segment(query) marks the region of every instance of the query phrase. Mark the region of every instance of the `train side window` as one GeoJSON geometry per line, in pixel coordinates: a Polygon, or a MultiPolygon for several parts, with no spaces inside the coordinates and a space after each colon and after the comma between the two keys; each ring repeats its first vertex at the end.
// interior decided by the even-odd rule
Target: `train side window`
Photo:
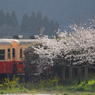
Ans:
{"type": "Polygon", "coordinates": [[[22,49],[20,49],[20,58],[22,58],[22,49]]]}
{"type": "Polygon", "coordinates": [[[5,50],[0,50],[0,60],[5,60],[5,50]]]}
{"type": "Polygon", "coordinates": [[[10,59],[10,49],[8,49],[8,59],[10,59]]]}
{"type": "Polygon", "coordinates": [[[13,59],[15,56],[15,48],[13,48],[13,59]]]}

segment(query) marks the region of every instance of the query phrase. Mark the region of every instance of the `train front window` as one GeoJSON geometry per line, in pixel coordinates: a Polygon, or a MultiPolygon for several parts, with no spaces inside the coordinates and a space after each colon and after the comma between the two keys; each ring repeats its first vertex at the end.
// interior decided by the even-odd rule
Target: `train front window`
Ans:
{"type": "Polygon", "coordinates": [[[20,49],[20,58],[22,58],[22,49],[20,49]]]}
{"type": "Polygon", "coordinates": [[[10,49],[8,49],[8,59],[10,59],[10,49]]]}
{"type": "Polygon", "coordinates": [[[13,48],[13,59],[15,56],[15,48],[13,48]]]}
{"type": "Polygon", "coordinates": [[[5,50],[0,50],[0,60],[5,60],[5,50]]]}

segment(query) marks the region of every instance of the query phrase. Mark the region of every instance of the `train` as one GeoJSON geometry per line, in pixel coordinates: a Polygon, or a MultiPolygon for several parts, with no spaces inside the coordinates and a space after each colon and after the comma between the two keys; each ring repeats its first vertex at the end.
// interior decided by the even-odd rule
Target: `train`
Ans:
{"type": "Polygon", "coordinates": [[[5,75],[9,77],[14,75],[15,74],[19,76],[20,76],[21,81],[25,81],[25,69],[24,64],[22,60],[23,56],[24,58],[23,50],[32,43],[39,42],[39,39],[0,39],[0,75],[5,75]]]}

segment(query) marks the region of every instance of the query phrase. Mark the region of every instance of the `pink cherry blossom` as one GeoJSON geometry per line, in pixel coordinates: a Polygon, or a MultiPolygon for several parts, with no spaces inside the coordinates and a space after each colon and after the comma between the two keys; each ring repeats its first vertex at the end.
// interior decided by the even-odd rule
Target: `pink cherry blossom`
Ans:
{"type": "Polygon", "coordinates": [[[93,25],[88,26],[90,27],[85,28],[82,26],[80,25],[78,28],[76,24],[72,25],[70,25],[71,30],[71,34],[70,32],[69,35],[67,31],[63,32],[62,33],[59,29],[57,33],[57,34],[59,38],[60,39],[53,39],[43,38],[39,38],[40,41],[42,45],[41,47],[39,46],[37,47],[39,48],[37,48],[33,46],[30,47],[35,50],[34,52],[39,55],[39,59],[38,57],[37,59],[32,61],[31,64],[33,64],[37,63],[37,65],[36,66],[39,74],[41,73],[49,67],[47,66],[54,66],[57,62],[60,66],[60,64],[67,65],[80,65],[78,64],[85,65],[89,65],[87,64],[91,65],[95,63],[95,28],[94,30],[91,26],[93,25]],[[46,49],[43,47],[47,47],[46,49]]]}

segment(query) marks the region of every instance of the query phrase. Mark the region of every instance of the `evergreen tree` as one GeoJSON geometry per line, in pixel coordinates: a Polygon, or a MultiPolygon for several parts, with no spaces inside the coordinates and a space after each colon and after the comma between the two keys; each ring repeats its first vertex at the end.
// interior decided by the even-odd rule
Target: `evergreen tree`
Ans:
{"type": "Polygon", "coordinates": [[[37,29],[42,27],[42,15],[41,11],[38,11],[37,15],[36,16],[36,21],[37,29]]]}
{"type": "Polygon", "coordinates": [[[49,32],[48,33],[51,37],[55,35],[55,29],[54,20],[50,20],[49,28],[49,32]]]}
{"type": "Polygon", "coordinates": [[[44,33],[47,34],[48,34],[49,28],[49,19],[46,15],[43,19],[43,27],[45,28],[44,33]]]}
{"type": "Polygon", "coordinates": [[[16,27],[20,25],[19,24],[14,10],[13,10],[11,14],[12,26],[16,27]]]}
{"type": "Polygon", "coordinates": [[[55,30],[58,31],[59,27],[60,29],[58,22],[59,21],[56,21],[54,27],[55,25],[55,30]]]}
{"type": "Polygon", "coordinates": [[[29,23],[30,27],[33,23],[34,26],[33,22],[34,24],[36,19],[35,12],[32,12],[32,13],[29,19],[29,23]]]}
{"type": "Polygon", "coordinates": [[[22,32],[26,33],[28,29],[29,25],[29,18],[27,14],[28,13],[25,13],[22,18],[22,20],[20,28],[21,32],[22,32]]]}
{"type": "Polygon", "coordinates": [[[0,15],[0,26],[4,25],[5,23],[5,16],[3,10],[1,8],[0,15]]]}
{"type": "Polygon", "coordinates": [[[11,26],[12,24],[12,22],[11,17],[9,12],[7,12],[6,15],[6,25],[11,26]]]}
{"type": "Polygon", "coordinates": [[[36,19],[35,12],[32,12],[30,17],[29,20],[29,24],[28,33],[31,33],[32,35],[36,34],[34,33],[37,32],[36,23],[36,19]]]}

